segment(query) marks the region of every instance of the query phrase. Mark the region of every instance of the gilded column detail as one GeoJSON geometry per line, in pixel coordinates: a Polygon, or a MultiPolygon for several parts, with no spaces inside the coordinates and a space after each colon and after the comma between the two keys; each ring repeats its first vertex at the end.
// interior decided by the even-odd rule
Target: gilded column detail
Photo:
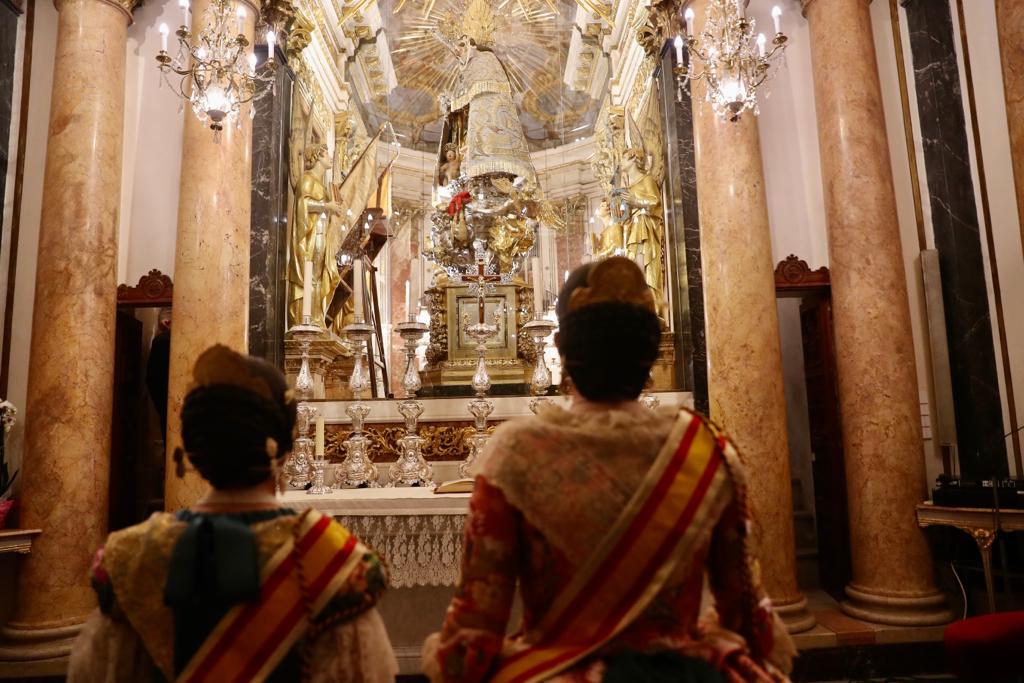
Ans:
{"type": "Polygon", "coordinates": [[[915,517],[915,507],[926,495],[920,410],[909,306],[896,203],[869,10],[864,0],[816,0],[806,8],[810,31],[816,109],[829,244],[837,372],[849,506],[853,578],[842,608],[852,616],[878,623],[914,625],[938,624],[951,619],[942,594],[936,590],[929,548],[915,517]]]}
{"type": "MultiPolygon", "coordinates": [[[[797,585],[788,436],[769,223],[757,119],[749,112],[733,123],[716,116],[705,99],[703,82],[692,87],[692,99],[705,304],[710,415],[735,439],[750,472],[749,487],[755,525],[755,544],[761,562],[764,587],[791,631],[803,631],[815,625],[797,585]]],[[[693,1],[698,33],[705,18],[705,0],[693,1]]]]}

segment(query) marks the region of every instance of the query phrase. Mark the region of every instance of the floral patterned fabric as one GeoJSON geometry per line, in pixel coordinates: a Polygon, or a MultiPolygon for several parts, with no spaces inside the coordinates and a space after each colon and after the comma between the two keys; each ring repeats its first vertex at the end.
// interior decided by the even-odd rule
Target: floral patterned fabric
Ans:
{"type": "MultiPolygon", "coordinates": [[[[653,462],[675,418],[675,412],[597,411],[550,409],[533,418],[508,423],[497,430],[479,469],[465,530],[462,576],[440,632],[428,639],[424,651],[424,669],[433,681],[468,683],[486,680],[500,657],[534,641],[533,629],[588,556],[587,547],[593,547],[647,472],[640,464],[653,462]],[[505,636],[518,581],[522,607],[522,623],[513,635],[505,636]]],[[[728,683],[744,683],[781,680],[750,656],[746,639],[755,639],[754,650],[766,653],[773,649],[773,640],[788,638],[775,632],[773,619],[767,610],[755,611],[740,602],[748,582],[742,538],[746,525],[736,496],[718,520],[710,542],[688,563],[689,571],[672,577],[658,596],[638,619],[591,657],[552,681],[602,681],[608,658],[624,652],[654,653],[669,651],[714,664],[728,683]],[[718,615],[701,611],[706,572],[718,615]],[[754,624],[751,614],[764,614],[754,624]]]]}

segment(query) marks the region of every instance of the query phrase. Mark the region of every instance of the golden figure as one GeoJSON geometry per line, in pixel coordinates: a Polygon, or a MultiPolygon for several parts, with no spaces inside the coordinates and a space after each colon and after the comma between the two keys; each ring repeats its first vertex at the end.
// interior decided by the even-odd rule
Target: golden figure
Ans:
{"type": "Polygon", "coordinates": [[[519,255],[526,253],[533,247],[535,240],[534,232],[524,221],[514,218],[499,217],[493,224],[490,231],[490,244],[498,263],[498,273],[512,272],[515,258],[519,255]]]}
{"type": "Polygon", "coordinates": [[[306,147],[303,153],[304,170],[296,190],[294,217],[291,235],[291,258],[288,277],[291,288],[289,302],[289,325],[302,324],[303,287],[305,261],[313,261],[313,297],[312,312],[313,324],[323,326],[327,303],[324,298],[333,294],[340,279],[331,246],[336,254],[338,239],[330,233],[338,228],[331,225],[330,216],[343,213],[343,206],[332,200],[324,183],[324,175],[330,164],[327,145],[317,143],[306,147]]]}
{"type": "Polygon", "coordinates": [[[633,147],[624,151],[620,169],[623,188],[616,192],[616,198],[627,205],[625,249],[628,256],[643,268],[646,282],[653,292],[659,315],[665,319],[665,309],[663,253],[663,221],[661,215],[661,189],[651,174],[647,172],[644,150],[633,147]]]}
{"type": "Polygon", "coordinates": [[[599,234],[591,234],[593,259],[600,260],[616,255],[622,255],[625,251],[623,224],[612,214],[609,200],[605,197],[601,202],[596,216],[601,219],[604,227],[599,234]]]}

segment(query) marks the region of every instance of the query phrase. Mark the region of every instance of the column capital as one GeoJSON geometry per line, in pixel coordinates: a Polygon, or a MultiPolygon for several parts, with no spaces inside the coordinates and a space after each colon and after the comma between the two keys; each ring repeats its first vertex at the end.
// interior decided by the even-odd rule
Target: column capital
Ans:
{"type": "MultiPolygon", "coordinates": [[[[808,10],[817,0],[800,0],[803,15],[806,17],[808,10]]],[[[872,0],[861,0],[866,4],[870,4],[872,0]]]]}
{"type": "MultiPolygon", "coordinates": [[[[142,4],[142,0],[94,0],[97,2],[109,5],[118,9],[123,12],[129,24],[133,22],[133,12],[135,8],[142,4]]],[[[68,0],[54,0],[54,5],[58,12],[60,12],[63,4],[68,0]]]]}

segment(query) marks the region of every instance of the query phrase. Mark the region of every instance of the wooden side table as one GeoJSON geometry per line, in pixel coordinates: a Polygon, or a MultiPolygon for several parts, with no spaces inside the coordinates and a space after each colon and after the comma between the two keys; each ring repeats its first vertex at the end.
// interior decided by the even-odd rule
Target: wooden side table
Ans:
{"type": "Polygon", "coordinates": [[[31,550],[32,541],[34,537],[43,532],[39,529],[10,529],[6,530],[0,530],[0,554],[7,553],[29,554],[31,550]]]}
{"type": "Polygon", "coordinates": [[[995,612],[995,595],[991,564],[991,549],[998,532],[1024,531],[1024,510],[999,508],[998,512],[993,508],[969,508],[937,506],[930,502],[926,502],[917,506],[917,522],[922,528],[932,526],[950,526],[961,530],[970,535],[975,541],[979,549],[982,561],[990,612],[995,612]]]}

